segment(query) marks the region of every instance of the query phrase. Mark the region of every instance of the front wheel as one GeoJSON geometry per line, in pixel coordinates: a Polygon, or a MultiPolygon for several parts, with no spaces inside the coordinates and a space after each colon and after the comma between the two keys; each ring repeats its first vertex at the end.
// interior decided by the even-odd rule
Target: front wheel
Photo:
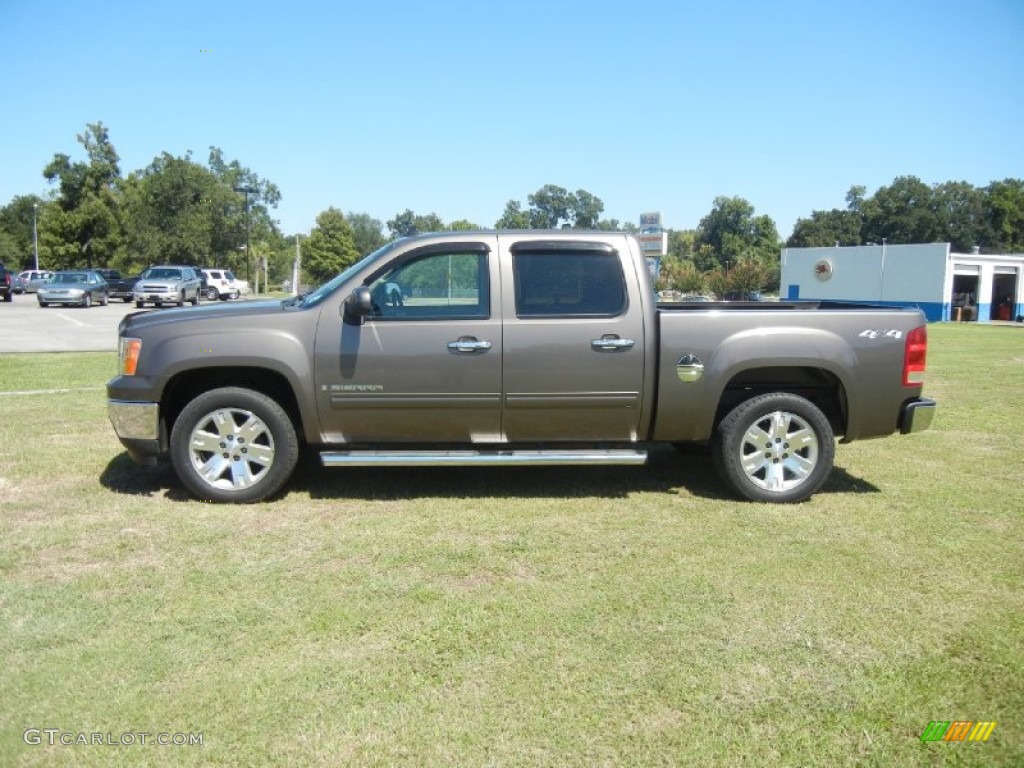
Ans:
{"type": "Polygon", "coordinates": [[[83,297],[82,306],[87,309],[92,307],[92,294],[87,292],[83,297]]]}
{"type": "Polygon", "coordinates": [[[804,501],[819,489],[831,472],[835,449],[833,432],[829,421],[815,405],[803,397],[786,393],[770,393],[752,398],[736,406],[718,425],[713,441],[713,453],[716,466],[722,477],[737,494],[750,500],[789,503],[804,501]]]}
{"type": "Polygon", "coordinates": [[[201,394],[190,402],[180,414],[172,430],[170,448],[172,462],[179,479],[198,498],[215,502],[246,503],[261,501],[277,492],[291,476],[298,459],[298,446],[294,425],[276,401],[261,393],[244,388],[226,387],[201,394]]]}

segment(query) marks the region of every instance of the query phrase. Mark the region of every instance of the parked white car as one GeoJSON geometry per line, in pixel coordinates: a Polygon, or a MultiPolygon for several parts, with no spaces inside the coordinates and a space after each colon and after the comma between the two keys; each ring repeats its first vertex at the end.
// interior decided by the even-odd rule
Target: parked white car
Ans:
{"type": "Polygon", "coordinates": [[[206,278],[207,284],[207,298],[211,300],[218,299],[222,300],[235,299],[248,292],[248,282],[237,279],[231,270],[221,269],[203,269],[202,271],[206,278]]]}

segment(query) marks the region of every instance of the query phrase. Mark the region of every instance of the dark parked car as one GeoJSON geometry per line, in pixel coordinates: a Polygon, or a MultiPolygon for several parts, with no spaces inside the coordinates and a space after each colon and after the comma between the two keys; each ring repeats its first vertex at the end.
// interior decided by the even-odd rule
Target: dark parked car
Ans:
{"type": "Polygon", "coordinates": [[[135,284],[139,278],[137,277],[123,277],[119,271],[112,269],[98,269],[97,271],[107,282],[109,286],[108,292],[109,298],[116,299],[120,299],[125,303],[130,303],[133,299],[133,292],[135,284]]]}
{"type": "Polygon", "coordinates": [[[4,302],[11,302],[13,298],[12,275],[6,268],[3,262],[0,262],[0,294],[4,302]]]}
{"type": "Polygon", "coordinates": [[[54,304],[73,304],[89,308],[95,301],[105,307],[108,302],[108,285],[102,276],[95,270],[69,270],[55,272],[50,280],[37,290],[37,301],[42,308],[54,304]]]}

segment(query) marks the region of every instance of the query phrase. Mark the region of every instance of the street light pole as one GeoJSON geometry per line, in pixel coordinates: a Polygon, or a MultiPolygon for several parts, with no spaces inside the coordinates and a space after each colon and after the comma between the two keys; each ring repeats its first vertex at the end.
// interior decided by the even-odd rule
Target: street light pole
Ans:
{"type": "Polygon", "coordinates": [[[39,271],[38,245],[37,222],[38,203],[33,203],[33,238],[34,260],[34,270],[39,271]]]}
{"type": "Polygon", "coordinates": [[[246,236],[245,252],[246,256],[246,281],[251,283],[250,270],[250,235],[249,212],[249,195],[257,190],[251,186],[235,187],[236,192],[241,192],[245,194],[245,214],[246,236]]]}

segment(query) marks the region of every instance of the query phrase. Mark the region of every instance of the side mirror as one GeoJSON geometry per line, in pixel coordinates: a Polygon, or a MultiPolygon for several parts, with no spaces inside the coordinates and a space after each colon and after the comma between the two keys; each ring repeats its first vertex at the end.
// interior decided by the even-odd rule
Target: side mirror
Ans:
{"type": "Polygon", "coordinates": [[[355,288],[343,304],[343,317],[345,322],[354,325],[362,325],[365,317],[373,313],[373,306],[372,297],[369,287],[362,285],[355,288]]]}

